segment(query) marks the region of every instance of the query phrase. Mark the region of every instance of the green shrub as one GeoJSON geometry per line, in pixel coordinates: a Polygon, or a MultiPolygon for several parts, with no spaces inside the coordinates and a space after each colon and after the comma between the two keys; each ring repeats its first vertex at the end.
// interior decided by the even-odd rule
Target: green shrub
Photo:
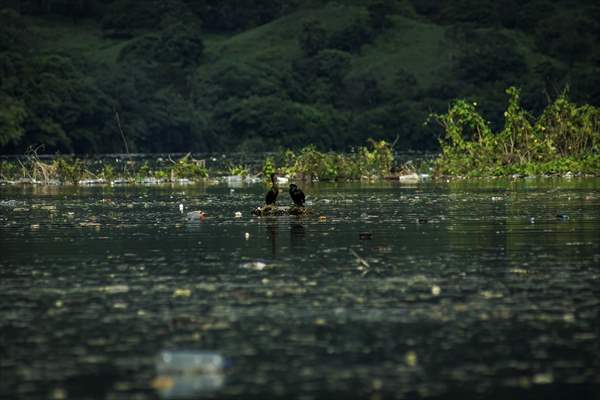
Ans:
{"type": "Polygon", "coordinates": [[[305,146],[298,154],[288,149],[283,157],[286,163],[282,168],[282,172],[314,180],[338,180],[359,179],[364,176],[373,177],[382,177],[390,173],[394,158],[391,146],[388,142],[369,140],[369,147],[360,147],[357,152],[346,154],[318,151],[314,145],[305,146]]]}
{"type": "Polygon", "coordinates": [[[571,172],[600,173],[600,169],[594,169],[595,161],[600,150],[600,109],[589,105],[579,106],[569,101],[564,93],[545,109],[541,115],[536,119],[521,107],[519,99],[519,90],[513,87],[506,90],[509,97],[508,107],[504,114],[505,122],[502,130],[495,133],[490,129],[489,124],[476,110],[476,104],[458,100],[450,108],[446,114],[432,114],[429,118],[438,121],[444,129],[444,135],[440,141],[442,152],[435,164],[435,173],[441,175],[482,176],[518,174],[533,175],[571,172]]]}
{"type": "Polygon", "coordinates": [[[171,178],[182,178],[193,179],[204,178],[208,176],[208,172],[206,168],[205,164],[203,160],[197,160],[193,159],[189,153],[177,161],[171,168],[171,178]]]}

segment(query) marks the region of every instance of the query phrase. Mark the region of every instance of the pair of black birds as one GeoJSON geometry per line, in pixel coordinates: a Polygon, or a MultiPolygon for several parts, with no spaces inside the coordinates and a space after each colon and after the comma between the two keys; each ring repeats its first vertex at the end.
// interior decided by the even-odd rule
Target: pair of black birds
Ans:
{"type": "MultiPolygon", "coordinates": [[[[305,200],[305,196],[301,189],[298,188],[296,184],[289,184],[289,193],[291,198],[296,206],[300,207],[304,207],[305,200]]],[[[266,194],[265,201],[267,205],[271,205],[275,204],[279,191],[275,178],[275,174],[271,174],[271,178],[272,186],[268,193],[266,194]]]]}

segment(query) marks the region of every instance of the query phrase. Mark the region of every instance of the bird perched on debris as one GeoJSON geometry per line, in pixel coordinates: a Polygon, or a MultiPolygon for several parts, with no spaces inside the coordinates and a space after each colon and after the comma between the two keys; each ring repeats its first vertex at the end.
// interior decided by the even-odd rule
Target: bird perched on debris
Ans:
{"type": "Polygon", "coordinates": [[[300,207],[304,207],[305,200],[305,196],[301,189],[298,188],[296,184],[290,184],[289,188],[289,193],[295,205],[300,207]]]}
{"type": "Polygon", "coordinates": [[[269,205],[274,205],[276,201],[279,191],[275,178],[275,174],[273,173],[270,175],[271,179],[272,185],[271,189],[267,192],[265,199],[266,204],[269,205]]]}

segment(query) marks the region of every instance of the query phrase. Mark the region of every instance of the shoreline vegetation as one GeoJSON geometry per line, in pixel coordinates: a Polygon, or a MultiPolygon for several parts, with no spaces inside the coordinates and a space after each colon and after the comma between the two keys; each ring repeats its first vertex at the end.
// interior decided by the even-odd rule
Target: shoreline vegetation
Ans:
{"type": "Polygon", "coordinates": [[[571,175],[589,175],[600,176],[600,108],[589,105],[580,106],[570,101],[564,92],[536,118],[521,107],[518,88],[511,87],[505,91],[509,96],[508,106],[504,114],[504,127],[495,133],[490,127],[490,123],[477,111],[477,103],[457,99],[445,114],[431,114],[426,123],[437,122],[444,129],[440,141],[441,151],[437,157],[431,160],[399,162],[395,157],[394,145],[386,141],[369,139],[367,144],[348,153],[324,152],[310,144],[299,151],[286,150],[277,154],[266,156],[260,168],[231,164],[225,167],[208,168],[205,160],[196,159],[189,153],[174,161],[170,156],[157,158],[152,164],[147,160],[137,160],[126,154],[112,163],[69,156],[57,156],[47,161],[42,160],[35,149],[29,150],[23,157],[0,161],[0,184],[34,184],[61,185],[193,183],[197,181],[260,182],[275,172],[281,176],[300,181],[346,181],[390,179],[408,183],[415,183],[430,175],[434,179],[571,175]]]}

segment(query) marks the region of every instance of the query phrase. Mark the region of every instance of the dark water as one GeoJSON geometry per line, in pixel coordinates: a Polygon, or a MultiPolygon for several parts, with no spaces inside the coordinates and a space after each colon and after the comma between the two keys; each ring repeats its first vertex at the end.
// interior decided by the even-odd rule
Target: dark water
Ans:
{"type": "Polygon", "coordinates": [[[259,185],[233,189],[223,186],[57,188],[0,187],[0,397],[29,399],[146,398],[168,397],[251,398],[596,398],[600,398],[600,179],[438,184],[404,187],[387,183],[371,185],[349,184],[304,186],[316,214],[306,217],[255,218],[249,211],[261,202],[265,188],[259,185]],[[227,369],[207,377],[198,371],[168,381],[157,379],[157,357],[162,350],[213,351],[227,358],[227,369]],[[205,210],[207,219],[186,222],[187,211],[205,210]]]}

